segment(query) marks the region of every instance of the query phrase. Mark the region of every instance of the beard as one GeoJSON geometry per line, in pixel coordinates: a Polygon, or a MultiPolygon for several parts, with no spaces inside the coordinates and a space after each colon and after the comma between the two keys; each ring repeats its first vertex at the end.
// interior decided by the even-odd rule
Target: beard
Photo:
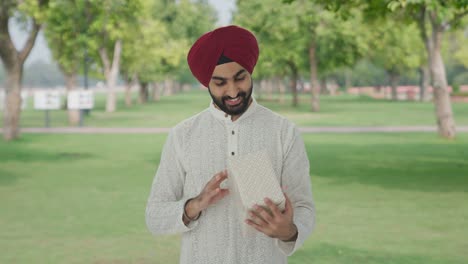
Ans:
{"type": "Polygon", "coordinates": [[[213,101],[217,107],[227,114],[233,116],[240,115],[244,113],[247,109],[249,105],[251,97],[253,90],[253,81],[250,88],[247,92],[243,91],[239,92],[237,96],[233,98],[229,96],[217,97],[214,96],[208,88],[208,90],[213,101]],[[241,102],[236,105],[231,106],[226,103],[226,100],[231,99],[238,98],[236,97],[241,97],[241,102]]]}

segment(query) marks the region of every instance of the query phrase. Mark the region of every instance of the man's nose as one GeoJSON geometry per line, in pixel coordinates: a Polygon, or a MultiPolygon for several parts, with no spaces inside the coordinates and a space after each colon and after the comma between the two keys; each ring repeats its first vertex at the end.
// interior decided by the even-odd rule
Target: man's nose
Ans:
{"type": "Polygon", "coordinates": [[[227,84],[227,90],[226,94],[232,98],[236,98],[238,94],[238,88],[234,81],[229,81],[227,84]]]}

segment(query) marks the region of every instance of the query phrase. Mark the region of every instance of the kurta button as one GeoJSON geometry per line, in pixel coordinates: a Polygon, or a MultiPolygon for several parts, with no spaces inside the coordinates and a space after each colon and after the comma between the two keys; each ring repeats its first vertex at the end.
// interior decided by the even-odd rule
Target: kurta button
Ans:
{"type": "Polygon", "coordinates": [[[232,135],[236,134],[234,133],[236,132],[232,131],[232,135]]]}
{"type": "Polygon", "coordinates": [[[233,152],[230,153],[234,156],[236,154],[233,152]]]}

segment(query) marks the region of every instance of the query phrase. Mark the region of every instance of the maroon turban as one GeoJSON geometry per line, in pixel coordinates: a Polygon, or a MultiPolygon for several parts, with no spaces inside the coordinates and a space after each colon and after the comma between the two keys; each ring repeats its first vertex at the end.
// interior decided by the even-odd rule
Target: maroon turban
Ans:
{"type": "Polygon", "coordinates": [[[213,72],[219,60],[222,56],[240,64],[244,68],[251,74],[252,74],[258,58],[259,52],[258,44],[254,35],[247,30],[237,26],[232,25],[216,29],[203,35],[194,43],[189,52],[187,58],[188,64],[193,75],[207,88],[213,72]]]}

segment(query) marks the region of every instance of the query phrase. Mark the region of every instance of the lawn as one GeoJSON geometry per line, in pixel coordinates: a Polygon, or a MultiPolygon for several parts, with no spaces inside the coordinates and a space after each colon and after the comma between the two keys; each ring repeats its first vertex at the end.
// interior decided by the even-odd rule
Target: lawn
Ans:
{"type": "MultiPolygon", "coordinates": [[[[317,223],[315,232],[298,252],[290,258],[290,263],[425,263],[429,264],[468,263],[468,206],[468,134],[460,134],[455,141],[441,140],[433,133],[406,133],[398,134],[303,134],[311,163],[311,176],[317,209],[317,223]]],[[[179,248],[179,236],[152,237],[145,228],[144,211],[149,190],[166,135],[38,135],[24,134],[18,142],[0,142],[0,263],[177,263],[179,248]]],[[[147,107],[157,108],[156,104],[147,107]]]]}
{"type": "MultiPolygon", "coordinates": [[[[310,112],[310,95],[305,94],[300,97],[301,101],[298,107],[291,107],[290,94],[286,98],[286,102],[282,104],[276,101],[267,101],[261,100],[260,103],[287,117],[300,126],[382,126],[415,125],[428,125],[435,126],[434,105],[430,102],[413,102],[376,100],[371,98],[351,95],[321,96],[321,110],[318,114],[310,112]]],[[[135,105],[128,109],[124,104],[123,94],[118,94],[118,111],[114,113],[108,113],[104,112],[105,98],[104,94],[96,94],[96,100],[95,109],[86,117],[84,122],[85,126],[108,127],[170,127],[200,111],[206,108],[211,100],[206,90],[188,92],[170,96],[163,96],[160,102],[152,102],[145,105],[135,105]]],[[[29,99],[29,107],[21,113],[21,127],[43,127],[45,116],[43,111],[32,110],[32,98],[29,99]]],[[[454,116],[458,125],[468,125],[468,103],[453,103],[454,116]]],[[[51,126],[56,127],[67,126],[67,116],[65,110],[50,111],[51,126]]]]}

